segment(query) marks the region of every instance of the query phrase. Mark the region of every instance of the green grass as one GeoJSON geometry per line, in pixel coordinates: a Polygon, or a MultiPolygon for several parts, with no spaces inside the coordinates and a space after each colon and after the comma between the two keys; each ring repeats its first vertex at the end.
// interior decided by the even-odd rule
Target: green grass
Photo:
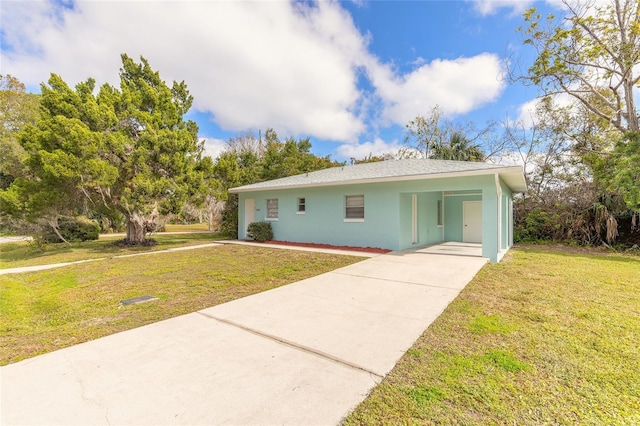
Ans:
{"type": "Polygon", "coordinates": [[[95,241],[91,241],[68,244],[64,243],[48,244],[43,247],[33,242],[16,242],[0,244],[0,269],[55,263],[59,263],[137,253],[163,250],[176,247],[209,243],[224,237],[217,234],[186,234],[174,235],[156,234],[151,237],[159,243],[151,247],[144,247],[140,246],[125,248],[114,246],[113,242],[123,237],[108,238],[95,241]]]}
{"type": "Polygon", "coordinates": [[[100,337],[205,308],[303,279],[359,261],[358,257],[232,245],[225,245],[209,248],[99,261],[31,273],[0,275],[0,366],[9,363],[100,337]],[[146,295],[160,299],[142,304],[123,306],[120,301],[146,295]]]}
{"type": "Polygon", "coordinates": [[[546,248],[515,249],[500,263],[486,266],[435,322],[424,333],[398,363],[394,369],[343,422],[347,425],[394,424],[452,424],[484,425],[503,424],[534,425],[552,424],[609,425],[640,425],[640,258],[631,256],[557,252],[546,248]]]}

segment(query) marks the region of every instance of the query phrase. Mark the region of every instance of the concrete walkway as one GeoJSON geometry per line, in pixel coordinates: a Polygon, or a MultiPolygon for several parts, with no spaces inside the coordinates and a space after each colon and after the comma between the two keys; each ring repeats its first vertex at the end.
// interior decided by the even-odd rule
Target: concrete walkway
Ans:
{"type": "Polygon", "coordinates": [[[429,248],[380,255],[322,275],[197,312],[103,338],[6,366],[1,368],[0,423],[5,424],[47,424],[140,425],[199,424],[262,425],[266,424],[317,425],[335,425],[355,407],[395,364],[432,321],[442,312],[488,260],[477,256],[477,247],[466,247],[470,255],[435,253],[429,248]]]}

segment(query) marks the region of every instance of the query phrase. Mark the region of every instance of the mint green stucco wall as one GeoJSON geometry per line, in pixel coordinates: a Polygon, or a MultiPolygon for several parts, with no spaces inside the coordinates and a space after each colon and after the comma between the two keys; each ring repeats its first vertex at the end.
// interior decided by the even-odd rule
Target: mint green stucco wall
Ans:
{"type": "Polygon", "coordinates": [[[501,203],[502,215],[501,250],[505,250],[513,246],[513,223],[512,200],[512,190],[502,182],[501,181],[502,199],[501,203]]]}
{"type": "MultiPolygon", "coordinates": [[[[239,193],[239,239],[246,239],[245,228],[245,198],[255,199],[255,221],[265,220],[267,199],[278,198],[279,220],[271,222],[276,240],[370,247],[377,247],[397,250],[444,241],[462,241],[462,200],[482,200],[482,224],[483,256],[497,262],[499,245],[497,216],[498,208],[497,189],[494,175],[450,178],[322,187],[249,192],[239,193]],[[365,218],[363,222],[344,222],[346,195],[364,195],[365,205],[365,218]],[[417,195],[418,224],[418,244],[412,244],[412,193],[417,195]],[[437,200],[442,200],[444,208],[443,215],[444,227],[437,226],[437,200]],[[304,196],[306,204],[305,214],[297,214],[297,199],[304,196]],[[442,195],[445,191],[470,192],[482,195],[450,196],[442,195]]],[[[504,207],[501,240],[503,246],[507,241],[506,207],[504,207]]],[[[511,193],[503,184],[501,205],[507,206],[511,193]]]]}
{"type": "Polygon", "coordinates": [[[399,219],[398,202],[399,194],[389,188],[369,185],[351,185],[342,187],[324,188],[291,189],[240,194],[239,213],[239,238],[246,238],[244,219],[244,198],[254,198],[256,207],[255,221],[266,220],[266,199],[278,198],[279,216],[277,221],[271,221],[275,239],[284,241],[307,242],[398,249],[399,219]],[[346,195],[364,195],[365,205],[365,220],[361,222],[345,222],[345,199],[346,195]],[[306,210],[304,214],[297,214],[297,200],[300,196],[305,198],[306,210]]]}
{"type": "Polygon", "coordinates": [[[412,192],[400,194],[400,235],[399,246],[404,249],[414,246],[438,243],[443,241],[443,228],[437,225],[437,212],[438,200],[442,200],[442,191],[435,192],[412,192]],[[416,210],[417,242],[413,243],[413,203],[412,199],[414,194],[416,195],[416,210]]]}
{"type": "MultiPolygon", "coordinates": [[[[444,196],[445,224],[444,241],[463,241],[463,201],[482,201],[482,194],[480,190],[472,192],[479,195],[466,195],[461,192],[444,196]]],[[[470,191],[464,191],[468,194],[470,191]]]]}
{"type": "Polygon", "coordinates": [[[493,178],[490,186],[483,188],[482,203],[482,221],[483,225],[482,242],[482,255],[489,258],[495,263],[498,259],[498,248],[499,244],[498,239],[498,202],[497,187],[493,178]]]}

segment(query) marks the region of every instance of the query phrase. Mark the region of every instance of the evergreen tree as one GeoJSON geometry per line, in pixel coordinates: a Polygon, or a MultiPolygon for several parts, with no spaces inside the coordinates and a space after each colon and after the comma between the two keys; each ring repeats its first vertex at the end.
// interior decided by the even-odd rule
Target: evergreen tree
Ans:
{"type": "Polygon", "coordinates": [[[193,101],[184,82],[175,83],[170,88],[142,57],[138,64],[123,53],[119,90],[105,83],[94,96],[95,81],[91,78],[72,89],[58,76],[53,73],[47,85],[42,84],[41,111],[37,124],[28,126],[20,133],[19,142],[26,152],[25,163],[31,175],[29,179],[17,179],[5,190],[0,192],[0,207],[33,221],[44,220],[56,230],[58,218],[103,208],[119,211],[126,218],[127,242],[133,244],[143,242],[157,214],[178,213],[185,201],[190,199],[197,203],[203,201],[207,194],[205,188],[206,178],[211,175],[212,163],[209,157],[202,157],[204,146],[197,138],[197,124],[183,119],[193,101]]]}

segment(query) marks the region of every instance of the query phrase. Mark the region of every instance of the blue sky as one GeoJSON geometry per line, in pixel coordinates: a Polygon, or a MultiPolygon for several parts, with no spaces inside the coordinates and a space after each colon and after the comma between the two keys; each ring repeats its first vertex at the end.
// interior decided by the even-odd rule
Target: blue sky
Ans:
{"type": "Polygon", "coordinates": [[[224,141],[247,130],[259,131],[273,126],[281,137],[311,137],[314,153],[340,160],[396,151],[404,139],[406,122],[419,115],[427,115],[437,104],[448,120],[473,121],[481,127],[489,120],[516,119],[537,94],[535,88],[509,84],[504,75],[505,61],[518,58],[522,66],[529,66],[532,52],[523,47],[515,28],[523,24],[522,11],[531,5],[547,13],[558,3],[521,0],[398,1],[290,2],[139,1],[2,1],[0,73],[15,75],[33,91],[54,71],[72,85],[91,76],[101,83],[117,84],[121,53],[146,57],[165,80],[185,80],[196,101],[189,117],[197,122],[209,153],[215,155],[224,145],[224,141]]]}

